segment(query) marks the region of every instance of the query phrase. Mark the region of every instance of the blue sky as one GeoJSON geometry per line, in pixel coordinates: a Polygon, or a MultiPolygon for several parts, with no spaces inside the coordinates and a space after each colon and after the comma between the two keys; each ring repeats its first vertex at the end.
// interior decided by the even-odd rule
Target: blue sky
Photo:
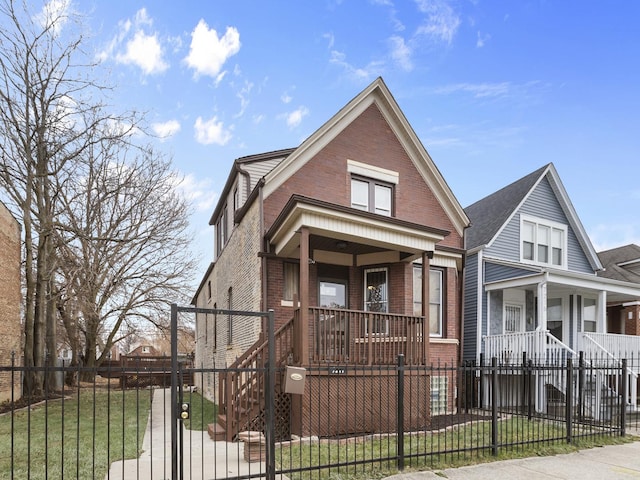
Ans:
{"type": "Polygon", "coordinates": [[[206,1],[196,2],[116,0],[72,3],[74,8],[89,15],[96,55],[110,71],[110,80],[117,87],[112,96],[120,106],[148,111],[148,121],[163,137],[156,148],[172,156],[175,167],[186,176],[184,190],[194,201],[195,250],[203,255],[202,273],[213,256],[213,229],[207,224],[234,158],[298,145],[378,76],[382,77],[463,207],[468,205],[549,162],[553,162],[597,251],[640,240],[640,161],[640,28],[640,2],[435,0],[397,1],[380,0],[276,1],[206,1]]]}

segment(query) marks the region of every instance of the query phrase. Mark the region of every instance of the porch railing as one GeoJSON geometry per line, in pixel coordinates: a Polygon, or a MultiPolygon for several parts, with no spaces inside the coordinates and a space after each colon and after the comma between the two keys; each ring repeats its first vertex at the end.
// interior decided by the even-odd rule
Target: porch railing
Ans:
{"type": "MultiPolygon", "coordinates": [[[[640,337],[627,335],[598,333],[592,332],[583,332],[579,337],[579,349],[584,352],[586,357],[592,361],[597,360],[605,362],[615,362],[621,366],[623,358],[628,360],[626,373],[627,377],[627,382],[625,383],[627,390],[619,393],[625,397],[625,401],[634,411],[638,408],[637,395],[638,374],[640,369],[638,362],[638,358],[640,354],[640,337]]],[[[619,392],[621,383],[620,379],[616,377],[611,383],[615,391],[619,392]]]]}
{"type": "MultiPolygon", "coordinates": [[[[418,365],[426,363],[423,335],[424,318],[404,315],[353,310],[309,307],[309,364],[342,363],[364,365],[387,365],[396,363],[398,354],[404,354],[406,364],[418,365]]],[[[293,339],[299,338],[296,332],[293,339]]],[[[295,317],[299,318],[299,310],[295,317]]],[[[299,323],[294,319],[294,325],[299,323]]]]}
{"type": "Polygon", "coordinates": [[[560,364],[570,357],[576,357],[576,352],[553,336],[546,330],[537,330],[533,331],[484,336],[484,350],[485,358],[489,359],[494,357],[498,359],[499,364],[510,365],[521,363],[524,352],[528,358],[538,362],[560,364]]]}

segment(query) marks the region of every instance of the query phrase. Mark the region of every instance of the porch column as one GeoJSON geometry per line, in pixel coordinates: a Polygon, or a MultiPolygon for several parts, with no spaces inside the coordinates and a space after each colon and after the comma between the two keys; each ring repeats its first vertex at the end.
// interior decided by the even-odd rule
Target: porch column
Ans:
{"type": "Polygon", "coordinates": [[[547,330],[547,285],[546,281],[538,283],[538,290],[537,295],[538,299],[537,303],[538,309],[538,318],[539,322],[538,327],[541,330],[547,330]]]}
{"type": "Polygon", "coordinates": [[[422,349],[423,347],[422,356],[424,365],[428,365],[429,356],[430,324],[429,306],[430,294],[430,259],[433,258],[433,251],[425,251],[422,255],[422,315],[424,319],[422,327],[422,349]]]}
{"type": "Polygon", "coordinates": [[[599,333],[607,333],[607,315],[606,317],[607,292],[603,290],[598,293],[597,307],[596,320],[596,331],[599,333]]]}
{"type": "Polygon", "coordinates": [[[301,340],[300,350],[301,356],[300,361],[303,366],[309,363],[309,323],[308,319],[309,307],[309,228],[303,226],[300,230],[300,270],[299,274],[300,288],[300,342],[301,340]]]}

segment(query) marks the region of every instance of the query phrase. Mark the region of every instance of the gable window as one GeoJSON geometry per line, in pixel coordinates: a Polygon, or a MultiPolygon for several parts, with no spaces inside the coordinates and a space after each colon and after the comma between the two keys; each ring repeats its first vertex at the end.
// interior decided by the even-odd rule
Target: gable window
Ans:
{"type": "Polygon", "coordinates": [[[552,266],[562,268],[566,267],[566,256],[567,226],[548,221],[539,220],[529,217],[523,216],[521,222],[521,261],[529,263],[533,263],[552,266]]]}
{"type": "Polygon", "coordinates": [[[393,185],[380,181],[363,177],[352,176],[351,181],[351,206],[357,209],[387,216],[392,216],[393,198],[393,185]]]}
{"type": "MultiPolygon", "coordinates": [[[[443,270],[431,269],[429,273],[429,330],[430,336],[437,337],[443,336],[443,270]]],[[[413,293],[414,315],[418,316],[422,315],[422,265],[414,265],[413,270],[413,293]]]]}

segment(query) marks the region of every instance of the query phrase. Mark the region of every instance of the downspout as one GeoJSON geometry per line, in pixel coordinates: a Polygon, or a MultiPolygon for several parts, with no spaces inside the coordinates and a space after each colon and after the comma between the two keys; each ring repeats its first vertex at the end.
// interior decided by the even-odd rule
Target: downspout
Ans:
{"type": "MultiPolygon", "coordinates": [[[[259,182],[258,186],[259,192],[258,198],[259,206],[259,228],[261,240],[261,253],[267,253],[269,249],[269,242],[265,235],[264,226],[264,199],[263,195],[264,177],[259,182]]],[[[268,290],[267,285],[267,255],[260,255],[261,259],[261,264],[260,266],[261,270],[260,274],[262,287],[261,291],[260,308],[263,313],[267,308],[267,294],[268,290]]],[[[262,332],[267,332],[266,318],[263,318],[262,332]]]]}

